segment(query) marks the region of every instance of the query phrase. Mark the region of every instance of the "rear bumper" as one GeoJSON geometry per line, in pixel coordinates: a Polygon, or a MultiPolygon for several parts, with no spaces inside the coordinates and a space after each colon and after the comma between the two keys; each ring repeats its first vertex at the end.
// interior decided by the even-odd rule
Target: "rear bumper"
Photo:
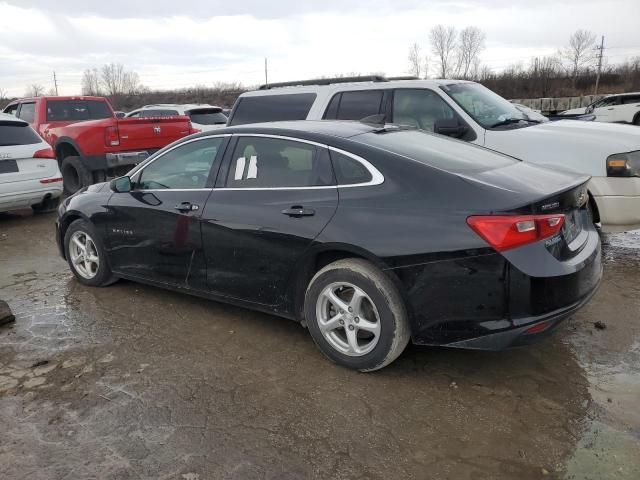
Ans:
{"type": "Polygon", "coordinates": [[[123,152],[115,153],[107,153],[106,158],[107,168],[115,168],[123,166],[132,166],[136,165],[144,160],[149,157],[150,153],[146,151],[123,152]]]}
{"type": "Polygon", "coordinates": [[[49,183],[45,184],[41,183],[39,178],[34,180],[30,180],[5,184],[0,184],[0,212],[22,209],[41,202],[46,198],[54,198],[58,197],[62,194],[63,186],[62,182],[49,183]]]}
{"type": "Polygon", "coordinates": [[[593,177],[588,185],[597,207],[603,230],[611,232],[631,230],[640,228],[640,178],[593,177]]]}

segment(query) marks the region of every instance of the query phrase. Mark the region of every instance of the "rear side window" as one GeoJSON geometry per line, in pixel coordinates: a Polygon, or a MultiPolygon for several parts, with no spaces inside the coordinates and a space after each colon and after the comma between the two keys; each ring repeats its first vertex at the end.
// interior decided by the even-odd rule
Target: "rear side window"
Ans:
{"type": "Polygon", "coordinates": [[[112,115],[105,101],[89,100],[47,100],[47,121],[78,121],[111,118],[112,115]]]}
{"type": "Polygon", "coordinates": [[[350,185],[370,182],[372,180],[372,176],[368,169],[360,162],[348,156],[332,150],[330,154],[334,169],[338,185],[350,185]]]}
{"type": "Polygon", "coordinates": [[[277,188],[323,186],[333,185],[333,175],[329,159],[325,150],[310,144],[274,138],[252,137],[243,137],[238,140],[227,177],[227,187],[236,188],[277,188]]]}
{"type": "Polygon", "coordinates": [[[304,93],[302,94],[272,95],[264,96],[249,96],[239,99],[238,103],[231,119],[230,125],[239,125],[253,123],[294,120],[305,120],[317,95],[313,93],[304,93]]]}
{"type": "Polygon", "coordinates": [[[29,123],[33,123],[35,119],[35,103],[23,103],[20,107],[18,117],[25,121],[29,123]]]}
{"type": "Polygon", "coordinates": [[[12,122],[4,122],[0,121],[0,147],[3,146],[28,145],[41,143],[42,139],[36,134],[36,132],[27,125],[19,124],[12,122]]]}
{"type": "MultiPolygon", "coordinates": [[[[337,107],[337,114],[335,118],[342,120],[361,120],[369,116],[379,114],[381,110],[383,92],[379,90],[366,90],[364,91],[355,91],[343,92],[340,97],[339,103],[337,107]]],[[[334,107],[332,99],[329,109],[334,107]]]]}

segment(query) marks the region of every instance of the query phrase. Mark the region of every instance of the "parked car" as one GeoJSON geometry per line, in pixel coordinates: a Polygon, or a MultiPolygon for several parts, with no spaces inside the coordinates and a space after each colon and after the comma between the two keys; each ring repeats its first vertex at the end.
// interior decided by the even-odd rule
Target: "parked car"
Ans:
{"type": "Polygon", "coordinates": [[[625,123],[636,125],[640,125],[640,92],[609,95],[585,107],[563,111],[558,115],[563,116],[572,116],[584,114],[593,114],[596,122],[602,122],[625,123]]]}
{"type": "Polygon", "coordinates": [[[148,105],[128,113],[126,117],[148,117],[184,115],[189,117],[194,128],[203,131],[209,131],[226,126],[227,118],[222,108],[205,104],[156,104],[154,105],[148,105]]]}
{"type": "Polygon", "coordinates": [[[0,212],[22,209],[31,207],[35,213],[41,213],[53,211],[57,208],[62,192],[62,180],[53,150],[26,122],[8,114],[0,113],[0,212]]]}
{"type": "Polygon", "coordinates": [[[593,122],[563,121],[540,123],[529,118],[509,102],[481,85],[472,82],[448,80],[419,80],[389,81],[383,77],[356,77],[275,84],[241,95],[237,101],[228,122],[230,126],[259,122],[306,119],[311,120],[327,119],[360,120],[368,116],[374,121],[408,125],[465,140],[532,163],[593,176],[589,186],[590,205],[596,222],[601,222],[603,230],[612,231],[640,228],[640,130],[633,126],[597,124],[593,122]]]}
{"type": "Polygon", "coordinates": [[[194,132],[188,118],[178,117],[131,119],[117,118],[108,100],[103,97],[80,96],[82,97],[43,97],[20,99],[9,104],[4,111],[28,122],[54,149],[64,181],[64,188],[67,193],[73,193],[93,183],[102,181],[108,176],[121,175],[159,149],[176,140],[194,132]]]}
{"type": "Polygon", "coordinates": [[[59,210],[56,242],[80,284],[104,287],[120,277],[265,311],[303,322],[324,354],[341,365],[364,371],[380,369],[398,357],[408,342],[466,348],[497,349],[528,343],[545,335],[589,300],[601,278],[600,238],[586,209],[588,176],[552,171],[459,141],[409,128],[383,127],[355,122],[287,122],[220,129],[186,138],[157,153],[123,177],[90,188],[65,200],[59,210]]]}
{"type": "Polygon", "coordinates": [[[550,120],[542,114],[540,110],[535,110],[521,104],[511,102],[517,109],[524,113],[526,117],[530,120],[536,121],[542,123],[550,120]]]}

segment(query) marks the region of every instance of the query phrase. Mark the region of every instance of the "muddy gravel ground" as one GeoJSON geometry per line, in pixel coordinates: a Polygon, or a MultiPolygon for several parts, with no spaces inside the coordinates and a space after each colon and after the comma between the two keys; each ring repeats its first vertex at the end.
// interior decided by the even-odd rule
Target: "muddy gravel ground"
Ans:
{"type": "Polygon", "coordinates": [[[534,346],[498,353],[411,347],[391,366],[374,374],[360,374],[332,365],[318,352],[306,330],[291,321],[124,281],[103,289],[86,288],[76,283],[57,251],[53,237],[54,216],[25,214],[0,215],[0,298],[7,301],[17,317],[14,325],[0,327],[0,479],[17,479],[323,479],[640,479],[640,231],[604,236],[606,263],[603,284],[592,302],[550,338],[534,346]]]}

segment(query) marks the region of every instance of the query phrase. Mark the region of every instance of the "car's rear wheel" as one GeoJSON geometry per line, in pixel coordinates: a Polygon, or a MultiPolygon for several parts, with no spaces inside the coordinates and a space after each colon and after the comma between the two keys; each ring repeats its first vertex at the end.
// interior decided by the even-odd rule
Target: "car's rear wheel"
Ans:
{"type": "Polygon", "coordinates": [[[66,194],[71,194],[75,193],[82,188],[91,185],[93,182],[93,178],[92,174],[83,164],[79,156],[68,156],[63,159],[61,166],[61,171],[63,179],[64,190],[66,194]]]}
{"type": "Polygon", "coordinates": [[[111,271],[106,253],[101,240],[90,223],[84,220],[79,219],[74,221],[68,228],[65,234],[64,243],[66,258],[69,265],[76,278],[80,283],[91,286],[105,286],[111,284],[116,280],[111,271]]]}
{"type": "Polygon", "coordinates": [[[337,364],[362,371],[373,371],[384,367],[397,358],[406,347],[410,335],[406,309],[400,295],[392,281],[379,269],[369,262],[361,259],[346,259],[334,262],[321,269],[313,278],[308,287],[305,298],[305,315],[311,335],[322,352],[337,364]]]}
{"type": "Polygon", "coordinates": [[[633,124],[637,126],[640,126],[640,114],[636,114],[636,115],[633,121],[633,124]]]}

